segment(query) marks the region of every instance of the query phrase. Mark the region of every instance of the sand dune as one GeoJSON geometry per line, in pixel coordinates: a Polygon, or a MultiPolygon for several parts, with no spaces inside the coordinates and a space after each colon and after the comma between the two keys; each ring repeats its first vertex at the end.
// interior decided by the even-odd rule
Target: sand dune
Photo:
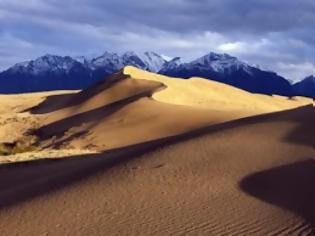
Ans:
{"type": "Polygon", "coordinates": [[[290,100],[251,94],[241,90],[223,84],[195,78],[188,80],[169,78],[142,71],[133,67],[126,67],[125,69],[115,74],[106,82],[102,82],[80,93],[72,95],[66,99],[62,97],[63,103],[55,101],[53,107],[47,102],[36,108],[34,112],[43,113],[49,106],[50,112],[41,128],[34,133],[40,138],[42,146],[56,148],[78,148],[91,149],[99,151],[122,147],[180,134],[211,125],[252,115],[281,110],[303,105],[312,102],[308,100],[290,100]]]}
{"type": "Polygon", "coordinates": [[[21,138],[34,137],[34,151],[2,157],[0,161],[12,163],[0,165],[0,221],[1,235],[311,235],[315,233],[315,210],[313,206],[315,195],[312,186],[315,170],[314,158],[315,136],[315,112],[312,100],[298,97],[290,98],[252,94],[223,84],[198,78],[184,80],[148,73],[129,66],[120,72],[84,91],[40,93],[11,96],[3,96],[0,101],[2,116],[0,143],[9,142],[8,146],[15,145],[21,138]]]}
{"type": "MultiPolygon", "coordinates": [[[[241,116],[240,112],[220,110],[207,109],[200,107],[177,105],[158,101],[151,97],[154,94],[161,90],[168,89],[162,82],[143,79],[137,79],[124,75],[122,71],[112,77],[111,82],[100,83],[89,89],[77,94],[71,95],[63,105],[48,114],[43,126],[34,133],[41,138],[43,146],[53,147],[76,148],[90,148],[98,150],[106,150],[135,144],[180,134],[213,124],[222,122],[236,118],[241,116]]],[[[41,113],[51,105],[47,103],[35,108],[35,112],[41,113]]]]}
{"type": "Polygon", "coordinates": [[[32,107],[36,106],[45,101],[47,97],[54,96],[62,98],[64,94],[72,94],[74,91],[54,91],[52,92],[35,93],[29,94],[7,95],[0,95],[0,124],[1,128],[0,137],[0,143],[7,142],[13,142],[20,138],[31,128],[38,128],[41,124],[42,116],[38,115],[39,116],[32,115],[27,112],[22,112],[27,110],[32,107]]]}
{"type": "Polygon", "coordinates": [[[0,169],[1,179],[8,178],[18,171],[23,173],[24,178],[13,179],[14,185],[1,183],[1,200],[0,223],[4,234],[20,234],[32,235],[42,234],[65,235],[69,234],[82,235],[223,235],[305,235],[313,233],[315,214],[312,208],[315,195],[312,186],[315,171],[313,162],[315,133],[313,124],[315,117],[314,108],[309,106],[294,110],[248,118],[219,125],[201,131],[193,138],[184,136],[182,142],[170,145],[164,145],[159,148],[131,159],[133,152],[129,150],[129,157],[122,149],[112,153],[105,153],[85,158],[74,158],[51,162],[43,162],[0,169]],[[13,203],[14,196],[18,196],[23,203],[16,203],[9,208],[3,207],[3,203],[13,203]],[[120,162],[108,164],[109,159],[113,157],[120,162]],[[47,188],[54,191],[46,195],[47,188]],[[35,177],[40,181],[29,181],[35,177]]]}
{"type": "Polygon", "coordinates": [[[127,67],[113,75],[104,82],[100,82],[91,88],[81,92],[66,92],[68,91],[15,95],[2,95],[0,103],[1,107],[0,121],[3,132],[0,132],[0,142],[13,142],[21,138],[28,130],[36,130],[41,142],[39,147],[77,148],[103,150],[139,143],[191,131],[197,128],[249,116],[289,109],[313,103],[310,99],[297,97],[290,99],[279,96],[256,95],[224,84],[199,78],[185,80],[167,77],[147,72],[131,67],[127,67]],[[128,136],[124,134],[128,131],[128,136]]]}
{"type": "Polygon", "coordinates": [[[128,67],[124,68],[124,73],[135,79],[145,79],[160,82],[166,85],[168,89],[161,90],[153,95],[153,98],[159,101],[180,105],[187,105],[197,107],[202,107],[208,109],[219,110],[236,111],[244,116],[269,112],[280,111],[285,109],[289,109],[313,103],[313,100],[308,98],[296,97],[292,99],[276,95],[272,96],[257,94],[253,94],[231,86],[217,82],[200,78],[192,78],[184,80],[164,76],[140,70],[134,67],[128,67]]]}

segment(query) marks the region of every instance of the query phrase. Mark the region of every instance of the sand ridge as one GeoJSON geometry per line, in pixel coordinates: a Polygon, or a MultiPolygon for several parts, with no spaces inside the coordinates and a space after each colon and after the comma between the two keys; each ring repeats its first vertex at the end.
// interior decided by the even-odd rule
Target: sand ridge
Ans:
{"type": "MultiPolygon", "coordinates": [[[[190,106],[179,105],[161,102],[154,99],[152,95],[163,89],[167,89],[165,85],[161,82],[149,80],[139,80],[124,76],[122,71],[113,76],[114,80],[108,85],[107,83],[101,83],[89,89],[73,95],[64,106],[55,111],[50,112],[45,121],[43,126],[35,131],[35,135],[39,137],[43,146],[72,148],[93,148],[99,151],[122,147],[139,143],[176,135],[216,123],[230,120],[237,116],[234,112],[221,111],[190,106]]],[[[41,109],[37,108],[37,112],[41,109]]]]}
{"type": "Polygon", "coordinates": [[[222,84],[197,78],[182,80],[149,73],[131,67],[127,67],[105,80],[84,91],[70,91],[4,96],[0,100],[2,115],[19,120],[18,125],[9,120],[3,126],[7,135],[0,135],[0,143],[13,142],[27,134],[36,137],[36,150],[2,157],[0,167],[0,226],[2,235],[313,235],[315,231],[315,216],[313,206],[315,192],[311,186],[315,177],[314,151],[315,143],[315,113],[313,100],[296,97],[291,99],[279,96],[269,96],[253,94],[222,84]]]}
{"type": "Polygon", "coordinates": [[[28,191],[19,188],[20,180],[16,180],[9,193],[2,192],[0,203],[19,193],[37,194],[38,197],[0,211],[0,221],[4,234],[18,234],[22,232],[27,235],[37,234],[116,235],[280,235],[313,235],[315,218],[312,203],[315,193],[309,185],[314,175],[314,148],[315,132],[313,124],[315,115],[313,107],[308,106],[293,110],[247,118],[211,127],[194,137],[190,137],[172,145],[163,145],[150,152],[146,152],[128,160],[133,155],[131,151],[118,153],[115,159],[121,155],[126,158],[108,167],[106,161],[110,159],[107,153],[82,157],[75,157],[54,162],[46,162],[4,170],[0,169],[0,176],[6,177],[17,170],[24,172],[28,171],[24,178],[38,174],[42,182],[26,182],[31,185],[28,191]],[[47,195],[37,191],[51,185],[59,187],[55,191],[47,195]],[[277,200],[276,196],[282,196],[282,201],[277,200]],[[70,175],[72,180],[71,186],[68,182],[70,175]],[[54,210],[57,208],[63,209],[62,212],[54,210]],[[276,175],[277,179],[268,181],[276,175]],[[291,168],[286,171],[287,165],[291,168]],[[271,186],[265,189],[266,184],[271,186]]]}
{"type": "MultiPolygon", "coordinates": [[[[310,103],[310,100],[302,100],[254,95],[239,89],[219,83],[198,78],[186,80],[165,77],[142,71],[133,67],[127,67],[112,76],[105,82],[101,82],[90,88],[68,98],[66,103],[51,111],[44,123],[35,133],[42,141],[43,147],[53,147],[93,149],[98,151],[112,149],[180,134],[211,125],[257,114],[277,111],[292,108],[310,103]]],[[[37,112],[47,109],[48,105],[44,104],[36,109],[37,112]]]]}
{"type": "Polygon", "coordinates": [[[167,89],[161,90],[153,94],[153,98],[159,101],[180,105],[192,106],[197,107],[202,107],[208,109],[219,110],[236,111],[243,114],[244,117],[251,115],[278,111],[295,108],[303,105],[314,104],[313,99],[300,97],[295,97],[291,98],[276,95],[272,96],[257,94],[253,94],[229,85],[223,84],[218,82],[195,77],[188,79],[184,79],[174,78],[143,71],[134,67],[129,66],[124,68],[124,74],[129,75],[135,79],[146,79],[164,83],[167,89]]]}

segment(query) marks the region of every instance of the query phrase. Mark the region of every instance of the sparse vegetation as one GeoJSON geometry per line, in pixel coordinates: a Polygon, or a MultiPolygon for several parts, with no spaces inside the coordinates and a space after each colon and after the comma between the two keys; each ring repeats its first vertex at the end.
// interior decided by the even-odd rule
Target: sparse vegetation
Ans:
{"type": "Polygon", "coordinates": [[[10,153],[10,149],[9,151],[2,143],[0,146],[0,156],[6,156],[10,155],[11,151],[10,153]]]}
{"type": "Polygon", "coordinates": [[[36,141],[35,137],[31,136],[25,136],[17,141],[10,143],[0,143],[0,155],[5,156],[28,152],[35,151],[36,149],[36,147],[34,145],[35,139],[36,141]]]}

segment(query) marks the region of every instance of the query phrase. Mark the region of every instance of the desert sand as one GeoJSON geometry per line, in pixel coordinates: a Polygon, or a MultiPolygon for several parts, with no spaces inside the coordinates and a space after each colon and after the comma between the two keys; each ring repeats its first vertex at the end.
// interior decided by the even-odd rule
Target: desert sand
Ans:
{"type": "Polygon", "coordinates": [[[0,176],[0,221],[1,235],[312,235],[315,225],[315,211],[313,202],[315,195],[312,185],[315,175],[314,149],[315,145],[315,114],[312,100],[305,98],[290,98],[252,94],[223,84],[198,78],[184,80],[148,73],[129,66],[109,79],[81,92],[71,92],[67,91],[17,95],[3,95],[0,100],[2,113],[1,122],[6,133],[0,135],[0,141],[6,147],[16,151],[1,157],[0,176]],[[16,118],[19,122],[11,123],[16,118]]]}

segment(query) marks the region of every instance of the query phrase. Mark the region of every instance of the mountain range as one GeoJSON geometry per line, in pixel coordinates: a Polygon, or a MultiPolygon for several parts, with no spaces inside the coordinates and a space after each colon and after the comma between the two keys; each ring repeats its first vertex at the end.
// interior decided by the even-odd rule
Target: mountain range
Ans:
{"type": "Polygon", "coordinates": [[[83,89],[88,87],[98,81],[128,65],[134,66],[147,71],[186,79],[195,76],[217,81],[231,85],[253,93],[271,94],[275,94],[287,96],[305,96],[315,98],[315,76],[310,76],[295,84],[291,84],[289,81],[273,72],[262,70],[257,67],[241,61],[237,58],[226,54],[218,54],[213,52],[189,62],[182,62],[180,58],[176,57],[170,60],[154,52],[137,53],[133,52],[128,52],[121,54],[106,52],[102,55],[98,56],[94,55],[77,57],[50,55],[48,54],[33,60],[15,64],[14,66],[0,73],[0,92],[5,94],[57,90],[62,90],[83,89]]]}

